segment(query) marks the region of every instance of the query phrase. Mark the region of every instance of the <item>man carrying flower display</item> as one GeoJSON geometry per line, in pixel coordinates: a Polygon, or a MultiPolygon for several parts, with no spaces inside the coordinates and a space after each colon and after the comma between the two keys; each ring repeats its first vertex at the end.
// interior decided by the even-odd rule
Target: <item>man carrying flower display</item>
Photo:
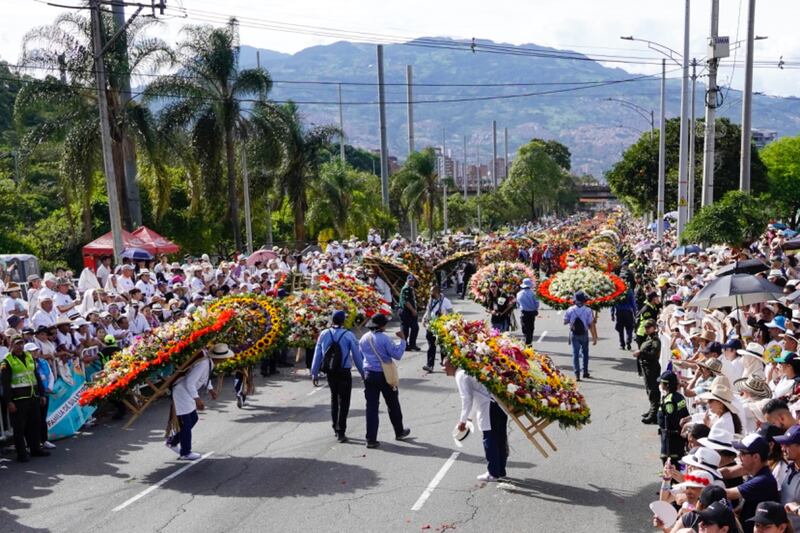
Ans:
{"type": "Polygon", "coordinates": [[[430,322],[442,316],[453,312],[453,307],[449,299],[444,296],[441,291],[441,287],[437,284],[432,284],[429,301],[427,305],[425,314],[423,317],[423,324],[426,329],[426,339],[428,344],[427,353],[427,364],[422,369],[429,373],[433,372],[435,364],[436,346],[436,337],[429,328],[430,322]]]}
{"type": "Polygon", "coordinates": [[[576,381],[581,381],[581,353],[583,357],[583,378],[591,378],[588,370],[589,354],[589,336],[591,332],[593,345],[597,343],[597,335],[595,327],[593,311],[588,307],[585,304],[588,299],[587,295],[582,291],[578,291],[574,297],[575,304],[569,307],[564,315],[564,324],[570,326],[570,337],[573,353],[573,365],[576,376],[576,381]]]}
{"type": "Polygon", "coordinates": [[[515,300],[514,296],[505,294],[501,291],[498,282],[492,279],[487,299],[487,305],[491,315],[490,320],[492,327],[501,332],[505,332],[510,329],[511,321],[511,316],[515,307],[515,300]]]}
{"type": "Polygon", "coordinates": [[[336,360],[334,344],[338,345],[339,356],[338,361],[331,362],[326,372],[327,379],[331,394],[331,409],[332,425],[338,441],[342,443],[347,442],[346,429],[351,397],[352,385],[352,378],[351,369],[354,363],[363,380],[364,374],[362,355],[356,338],[353,333],[344,327],[347,315],[343,310],[338,310],[333,313],[331,320],[332,326],[321,333],[317,341],[312,364],[311,373],[314,386],[318,386],[319,373],[326,356],[336,360]]]}
{"type": "Polygon", "coordinates": [[[406,351],[419,351],[420,349],[416,344],[419,329],[416,292],[417,280],[413,275],[408,275],[405,285],[402,287],[399,300],[401,325],[403,333],[408,342],[406,351]]]}

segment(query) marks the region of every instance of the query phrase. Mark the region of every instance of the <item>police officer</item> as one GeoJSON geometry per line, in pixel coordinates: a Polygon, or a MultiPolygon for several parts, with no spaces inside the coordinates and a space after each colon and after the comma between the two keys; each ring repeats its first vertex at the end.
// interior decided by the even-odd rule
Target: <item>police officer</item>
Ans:
{"type": "Polygon", "coordinates": [[[641,349],[642,343],[646,340],[648,336],[645,330],[645,323],[651,320],[653,321],[657,320],[661,301],[660,296],[657,292],[654,291],[647,294],[647,300],[640,310],[637,316],[638,320],[638,327],[636,333],[636,340],[637,344],[641,349]]]}
{"type": "Polygon", "coordinates": [[[2,382],[3,397],[6,402],[14,435],[14,441],[18,462],[28,462],[31,456],[49,456],[50,453],[42,449],[40,438],[42,422],[40,412],[40,406],[45,404],[44,388],[42,383],[35,371],[36,366],[33,356],[23,350],[24,341],[21,335],[14,335],[10,337],[11,344],[9,354],[0,366],[0,378],[2,382]]]}
{"type": "Polygon", "coordinates": [[[419,330],[419,321],[417,307],[417,295],[416,293],[417,281],[414,275],[408,275],[405,285],[402,287],[399,300],[401,325],[402,331],[404,335],[408,340],[406,351],[419,351],[420,349],[416,344],[417,337],[419,330]]]}
{"type": "Polygon", "coordinates": [[[643,374],[645,388],[650,405],[649,410],[643,415],[642,422],[646,424],[653,424],[657,423],[657,414],[659,406],[660,394],[659,390],[660,360],[661,343],[657,333],[656,321],[651,319],[644,322],[642,325],[645,335],[645,340],[640,344],[640,349],[632,354],[636,357],[643,374]]]}
{"type": "Polygon", "coordinates": [[[672,371],[665,371],[659,378],[661,392],[663,396],[657,416],[661,443],[660,455],[663,463],[669,458],[674,465],[683,456],[686,446],[686,441],[682,435],[680,423],[681,419],[689,416],[685,398],[678,391],[678,378],[672,371]]]}

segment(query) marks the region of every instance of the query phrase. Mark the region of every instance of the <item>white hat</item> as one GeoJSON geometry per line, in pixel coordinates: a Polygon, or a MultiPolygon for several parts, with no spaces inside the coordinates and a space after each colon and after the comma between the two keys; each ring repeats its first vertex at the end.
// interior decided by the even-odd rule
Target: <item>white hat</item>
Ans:
{"type": "Polygon", "coordinates": [[[728,431],[717,426],[713,426],[710,431],[707,437],[705,437],[698,439],[698,443],[707,448],[719,451],[728,451],[735,454],[738,452],[736,450],[732,445],[734,439],[732,434],[728,431]]]}
{"type": "Polygon", "coordinates": [[[24,344],[23,349],[24,352],[29,352],[39,351],[40,349],[38,345],[32,342],[27,342],[29,343],[24,344]]]}
{"type": "Polygon", "coordinates": [[[754,342],[747,343],[746,349],[737,350],[737,353],[744,356],[749,356],[754,357],[763,362],[764,350],[764,346],[754,342]]]}
{"type": "Polygon", "coordinates": [[[681,492],[690,487],[699,488],[703,489],[708,486],[714,485],[724,487],[722,481],[714,478],[714,476],[711,472],[704,470],[696,470],[684,475],[684,481],[676,485],[672,488],[672,492],[681,492]]]}
{"type": "Polygon", "coordinates": [[[44,281],[51,281],[55,282],[57,278],[56,277],[52,272],[46,272],[44,276],[44,281]]]}
{"type": "Polygon", "coordinates": [[[691,454],[684,456],[680,461],[681,463],[701,469],[709,472],[720,480],[722,477],[718,470],[721,459],[721,457],[718,452],[710,448],[703,447],[699,447],[691,454]]]}
{"type": "Polygon", "coordinates": [[[234,352],[230,349],[228,345],[224,343],[218,343],[212,347],[209,351],[209,356],[213,359],[224,359],[231,358],[235,356],[234,352]]]}

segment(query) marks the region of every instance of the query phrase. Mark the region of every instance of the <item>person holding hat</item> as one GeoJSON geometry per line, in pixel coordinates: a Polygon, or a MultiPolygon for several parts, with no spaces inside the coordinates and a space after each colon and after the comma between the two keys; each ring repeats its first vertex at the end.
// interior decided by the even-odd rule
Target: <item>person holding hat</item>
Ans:
{"type": "Polygon", "coordinates": [[[539,302],[533,289],[533,283],[531,279],[527,278],[522,280],[520,291],[516,295],[517,306],[520,308],[521,314],[520,319],[522,330],[525,340],[526,345],[531,345],[533,338],[535,327],[535,320],[538,315],[539,309],[539,302]]]}
{"type": "Polygon", "coordinates": [[[318,386],[319,372],[324,363],[328,366],[325,370],[330,393],[332,427],[337,438],[340,443],[347,442],[346,432],[352,387],[352,377],[351,370],[354,364],[363,380],[364,376],[363,357],[359,348],[358,341],[352,332],[344,327],[346,319],[346,313],[341,310],[336,310],[331,317],[331,327],[321,332],[317,341],[311,367],[311,373],[313,385],[318,386]]]}
{"type": "Polygon", "coordinates": [[[366,407],[366,448],[378,448],[377,436],[379,425],[379,403],[382,395],[387,405],[388,414],[394,430],[396,440],[402,440],[407,438],[411,430],[403,426],[403,417],[397,387],[388,383],[384,371],[383,365],[393,365],[402,358],[406,347],[405,336],[403,331],[396,332],[401,341],[397,345],[386,335],[385,330],[388,320],[385,315],[378,313],[373,316],[367,327],[371,330],[362,336],[359,342],[359,347],[364,359],[363,363],[366,407]]]}
{"type": "Polygon", "coordinates": [[[45,404],[44,387],[37,373],[34,357],[24,351],[24,343],[21,335],[15,333],[10,339],[9,353],[0,365],[0,380],[4,402],[7,407],[14,436],[14,442],[18,462],[28,462],[31,456],[50,456],[49,452],[42,449],[41,442],[41,406],[45,404]]]}
{"type": "Polygon", "coordinates": [[[453,307],[449,299],[443,295],[439,284],[435,283],[431,286],[429,300],[426,307],[426,311],[422,320],[423,325],[426,329],[427,353],[427,360],[423,370],[429,373],[433,372],[435,364],[436,348],[436,337],[430,329],[431,322],[440,317],[447,314],[453,313],[453,307]]]}
{"type": "Polygon", "coordinates": [[[575,295],[574,299],[575,303],[567,309],[564,315],[563,323],[570,326],[570,341],[572,346],[573,358],[573,366],[577,381],[581,381],[581,352],[583,356],[583,378],[591,378],[588,370],[589,354],[589,335],[591,332],[593,345],[597,343],[597,335],[594,322],[594,315],[592,310],[584,304],[588,301],[587,295],[582,291],[578,291],[575,295]]]}
{"type": "Polygon", "coordinates": [[[205,406],[199,395],[199,391],[204,388],[208,390],[212,399],[216,400],[217,394],[212,385],[211,380],[214,359],[225,359],[235,356],[226,343],[215,344],[210,350],[204,350],[204,355],[187,370],[184,375],[177,378],[172,385],[173,412],[178,421],[179,430],[166,440],[166,446],[179,455],[179,459],[183,460],[192,461],[199,459],[201,455],[192,451],[192,429],[199,420],[197,412],[204,410],[205,406]]]}
{"type": "MultiPolygon", "coordinates": [[[[646,424],[657,424],[657,414],[659,409],[660,393],[659,383],[661,372],[660,361],[661,343],[658,334],[655,320],[648,320],[644,325],[646,340],[640,343],[640,348],[633,353],[642,372],[646,392],[650,406],[649,410],[643,415],[642,422],[646,424]]],[[[678,377],[670,372],[673,376],[678,377]]]]}
{"type": "MultiPolygon", "coordinates": [[[[681,420],[689,415],[685,398],[678,391],[678,378],[673,372],[667,371],[659,376],[659,387],[662,398],[657,415],[657,421],[661,443],[660,455],[663,463],[668,459],[675,464],[686,450],[686,441],[681,432],[681,420]]],[[[650,423],[647,417],[642,423],[650,423]]]]}
{"type": "Polygon", "coordinates": [[[753,523],[747,521],[754,517],[759,503],[767,501],[780,501],[777,483],[767,463],[769,452],[769,446],[767,440],[756,432],[748,435],[740,441],[735,441],[732,446],[738,450],[740,463],[744,472],[751,477],[738,487],[726,489],[726,495],[729,500],[744,500],[740,514],[740,518],[744,524],[744,533],[751,533],[753,529],[753,523]]]}
{"type": "Polygon", "coordinates": [[[416,344],[419,327],[419,323],[417,307],[417,296],[416,291],[417,281],[414,275],[409,274],[404,285],[401,290],[398,304],[400,308],[400,315],[402,329],[404,336],[409,341],[405,351],[419,351],[420,349],[416,344]]]}

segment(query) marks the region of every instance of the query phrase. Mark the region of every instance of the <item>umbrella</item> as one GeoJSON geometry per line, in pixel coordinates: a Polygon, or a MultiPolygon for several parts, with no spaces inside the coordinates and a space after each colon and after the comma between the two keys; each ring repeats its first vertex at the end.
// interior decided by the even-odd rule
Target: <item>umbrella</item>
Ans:
{"type": "Polygon", "coordinates": [[[800,298],[800,290],[791,293],[779,299],[779,300],[783,305],[788,307],[792,304],[797,303],[800,298]]]}
{"type": "Polygon", "coordinates": [[[257,250],[246,259],[246,264],[252,266],[259,262],[267,262],[278,258],[278,255],[274,252],[270,250],[257,250]]]}
{"type": "Polygon", "coordinates": [[[306,247],[301,251],[301,255],[306,256],[304,255],[310,254],[314,252],[318,252],[322,253],[322,249],[319,246],[315,245],[310,245],[306,247]]]}
{"type": "Polygon", "coordinates": [[[786,237],[790,237],[788,238],[794,237],[797,235],[797,231],[789,229],[785,229],[784,231],[783,229],[783,235],[786,237]]]}
{"type": "Polygon", "coordinates": [[[151,253],[146,250],[139,248],[125,248],[119,257],[123,258],[128,259],[135,261],[149,261],[154,259],[154,257],[151,253]]]}
{"type": "Polygon", "coordinates": [[[670,212],[665,214],[664,216],[665,218],[669,218],[677,220],[678,216],[678,211],[672,211],[670,212]]]}
{"type": "Polygon", "coordinates": [[[800,249],[800,238],[795,238],[785,242],[782,246],[782,249],[785,251],[795,250],[800,249]]]}
{"type": "Polygon", "coordinates": [[[721,268],[715,273],[717,277],[725,276],[733,274],[756,274],[767,270],[770,268],[765,263],[758,259],[747,259],[749,260],[738,261],[725,266],[721,268]]]}
{"type": "Polygon", "coordinates": [[[780,230],[784,230],[788,227],[785,224],[781,223],[775,223],[771,225],[776,229],[780,230]]]}
{"type": "Polygon", "coordinates": [[[670,255],[674,257],[693,254],[694,253],[698,253],[703,251],[703,248],[697,245],[687,245],[685,246],[681,246],[674,249],[670,255]]]}
{"type": "Polygon", "coordinates": [[[738,307],[764,302],[770,300],[778,300],[785,295],[780,287],[762,278],[747,274],[732,274],[718,278],[710,283],[697,293],[688,305],[703,308],[738,307]]]}

